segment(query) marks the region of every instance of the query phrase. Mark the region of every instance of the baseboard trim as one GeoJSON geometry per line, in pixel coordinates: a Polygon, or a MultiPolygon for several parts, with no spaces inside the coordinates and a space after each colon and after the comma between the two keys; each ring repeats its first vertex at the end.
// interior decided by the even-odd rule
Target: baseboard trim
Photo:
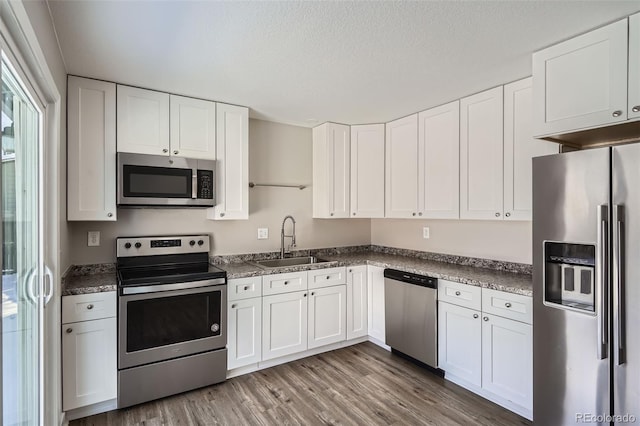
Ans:
{"type": "Polygon", "coordinates": [[[73,420],[90,416],[103,413],[109,411],[117,409],[117,398],[90,405],[67,411],[62,415],[66,425],[67,423],[73,420]]]}

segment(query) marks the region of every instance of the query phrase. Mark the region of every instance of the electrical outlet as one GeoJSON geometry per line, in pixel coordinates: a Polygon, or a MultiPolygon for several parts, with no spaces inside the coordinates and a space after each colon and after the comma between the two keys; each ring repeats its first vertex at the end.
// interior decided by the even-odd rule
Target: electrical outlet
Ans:
{"type": "Polygon", "coordinates": [[[96,246],[100,246],[100,231],[89,231],[88,234],[88,238],[87,245],[91,247],[96,246]]]}
{"type": "Polygon", "coordinates": [[[429,239],[430,237],[430,232],[429,227],[423,227],[423,238],[425,239],[429,239]]]}
{"type": "Polygon", "coordinates": [[[268,239],[268,228],[258,228],[257,233],[257,239],[261,240],[262,239],[268,239]]]}

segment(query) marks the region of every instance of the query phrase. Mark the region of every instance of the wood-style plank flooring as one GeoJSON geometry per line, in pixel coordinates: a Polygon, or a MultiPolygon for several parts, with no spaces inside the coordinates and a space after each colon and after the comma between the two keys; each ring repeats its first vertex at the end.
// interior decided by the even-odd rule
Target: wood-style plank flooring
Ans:
{"type": "Polygon", "coordinates": [[[530,425],[527,420],[427,371],[396,355],[390,353],[368,342],[314,356],[231,379],[223,383],[163,399],[70,422],[70,426],[101,425],[319,425],[325,424],[336,425],[530,425]]]}

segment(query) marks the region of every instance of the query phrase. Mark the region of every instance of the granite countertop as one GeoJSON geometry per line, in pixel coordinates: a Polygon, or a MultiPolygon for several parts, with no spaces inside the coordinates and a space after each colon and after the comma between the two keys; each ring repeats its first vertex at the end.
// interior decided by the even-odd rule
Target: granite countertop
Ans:
{"type": "Polygon", "coordinates": [[[117,278],[114,264],[101,264],[99,265],[90,265],[72,266],[62,278],[62,296],[76,295],[102,292],[117,291],[117,278]]]}
{"type": "Polygon", "coordinates": [[[249,262],[218,264],[216,266],[226,271],[228,279],[292,272],[341,266],[369,265],[387,268],[392,268],[404,271],[491,289],[528,296],[532,296],[532,280],[531,275],[523,273],[516,273],[480,267],[455,264],[407,256],[369,251],[361,251],[361,252],[317,255],[323,259],[331,261],[327,263],[291,267],[271,268],[264,268],[249,262]]]}

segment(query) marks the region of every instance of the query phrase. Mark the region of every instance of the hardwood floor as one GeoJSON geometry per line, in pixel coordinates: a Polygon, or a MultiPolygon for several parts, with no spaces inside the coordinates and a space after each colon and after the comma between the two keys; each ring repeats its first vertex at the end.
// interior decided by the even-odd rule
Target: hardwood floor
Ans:
{"type": "Polygon", "coordinates": [[[71,426],[100,425],[282,425],[288,424],[317,425],[325,424],[364,425],[531,425],[529,421],[366,341],[361,344],[318,355],[231,379],[223,383],[152,402],[73,421],[71,426]]]}

